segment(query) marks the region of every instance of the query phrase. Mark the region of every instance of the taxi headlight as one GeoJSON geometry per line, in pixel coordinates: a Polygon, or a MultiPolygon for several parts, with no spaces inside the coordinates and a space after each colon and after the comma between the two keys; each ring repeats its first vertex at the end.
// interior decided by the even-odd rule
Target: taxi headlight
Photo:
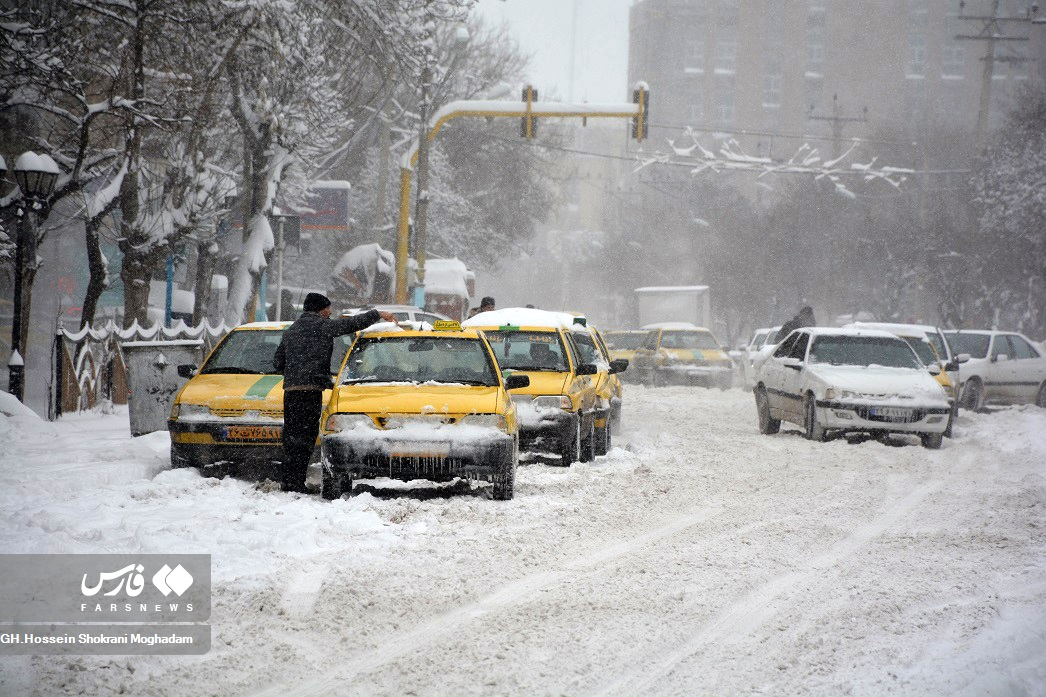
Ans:
{"type": "Polygon", "coordinates": [[[326,430],[332,432],[336,432],[352,430],[358,428],[373,428],[374,424],[372,419],[368,415],[364,414],[336,413],[330,416],[327,421],[326,426],[326,430]]]}
{"type": "Polygon", "coordinates": [[[212,414],[208,405],[189,404],[180,404],[176,403],[172,408],[171,414],[171,418],[175,420],[182,419],[188,419],[204,417],[208,417],[212,414]]]}
{"type": "Polygon", "coordinates": [[[565,395],[547,395],[535,397],[533,401],[533,406],[539,409],[555,409],[570,410],[572,406],[570,398],[565,395]]]}
{"type": "Polygon", "coordinates": [[[504,416],[499,414],[471,414],[463,417],[459,422],[460,425],[468,425],[485,427],[489,428],[492,427],[502,431],[507,431],[508,427],[507,422],[504,416]]]}

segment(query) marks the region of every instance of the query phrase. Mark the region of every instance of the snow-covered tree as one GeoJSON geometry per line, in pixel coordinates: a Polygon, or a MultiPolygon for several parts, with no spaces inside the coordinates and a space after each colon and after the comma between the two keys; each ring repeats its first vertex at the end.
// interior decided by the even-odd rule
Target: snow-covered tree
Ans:
{"type": "Polygon", "coordinates": [[[1000,317],[1007,321],[1007,328],[1015,328],[1037,337],[1046,333],[1046,90],[1040,87],[1025,90],[1003,128],[998,133],[973,177],[975,204],[979,217],[979,232],[972,248],[965,252],[972,271],[979,281],[983,321],[991,322],[1000,317]]]}

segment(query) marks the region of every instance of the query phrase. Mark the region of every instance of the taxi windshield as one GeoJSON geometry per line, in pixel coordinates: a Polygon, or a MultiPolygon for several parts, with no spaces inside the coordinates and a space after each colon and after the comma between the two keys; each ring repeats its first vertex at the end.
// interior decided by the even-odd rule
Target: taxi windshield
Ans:
{"type": "Polygon", "coordinates": [[[638,349],[647,334],[640,332],[609,332],[604,335],[608,348],[620,350],[633,350],[638,349]]]}
{"type": "Polygon", "coordinates": [[[230,332],[212,353],[201,370],[200,374],[277,374],[273,365],[273,359],[283,335],[283,329],[277,330],[246,330],[230,332]]]}
{"type": "Polygon", "coordinates": [[[508,331],[497,330],[485,332],[501,368],[526,371],[566,372],[569,370],[564,348],[556,331],[508,331]]]}
{"type": "Polygon", "coordinates": [[[866,366],[875,365],[887,367],[921,369],[922,365],[910,346],[899,338],[862,336],[824,336],[815,338],[809,353],[810,363],[827,363],[833,365],[866,366]]]}
{"type": "Polygon", "coordinates": [[[499,384],[497,371],[482,341],[478,339],[448,338],[437,336],[407,336],[403,337],[364,337],[355,343],[340,378],[340,384],[353,384],[383,382],[407,382],[416,383],[435,382],[483,386],[495,386],[499,384]]]}
{"type": "Polygon", "coordinates": [[[710,332],[687,331],[664,331],[661,338],[661,347],[671,349],[697,349],[714,350],[720,348],[714,336],[710,332]]]}

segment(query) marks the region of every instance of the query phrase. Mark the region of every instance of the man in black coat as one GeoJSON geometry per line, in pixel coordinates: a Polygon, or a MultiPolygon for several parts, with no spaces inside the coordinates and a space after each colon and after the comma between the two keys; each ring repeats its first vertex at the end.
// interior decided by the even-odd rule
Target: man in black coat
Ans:
{"type": "Polygon", "coordinates": [[[776,335],[774,343],[779,343],[791,333],[794,329],[816,326],[816,322],[812,307],[808,306],[804,306],[795,316],[783,325],[776,335]]]}
{"type": "Polygon", "coordinates": [[[284,333],[274,357],[274,368],[284,375],[284,421],[282,436],[284,454],[282,466],[282,490],[305,493],[307,469],[319,430],[319,422],[323,407],[322,392],[332,387],[330,366],[335,337],[360,331],[381,320],[395,323],[395,317],[390,313],[373,310],[346,318],[331,320],[331,301],[324,295],[310,292],[305,299],[302,314],[284,333]]]}

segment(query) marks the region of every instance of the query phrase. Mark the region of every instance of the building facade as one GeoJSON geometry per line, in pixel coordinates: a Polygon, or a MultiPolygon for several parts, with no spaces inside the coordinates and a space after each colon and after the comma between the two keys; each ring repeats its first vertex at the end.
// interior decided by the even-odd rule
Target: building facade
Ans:
{"type": "Polygon", "coordinates": [[[802,142],[816,143],[825,155],[847,147],[847,141],[883,132],[903,133],[926,128],[947,128],[977,132],[979,107],[986,88],[990,91],[990,109],[981,129],[986,133],[999,126],[1021,85],[1046,73],[1046,17],[1032,14],[1033,0],[968,0],[960,9],[960,0],[640,0],[631,7],[629,81],[644,80],[651,86],[651,134],[655,142],[679,138],[689,126],[699,138],[738,137],[747,154],[788,158],[802,142]],[[985,57],[993,55],[987,76],[985,57]]]}

